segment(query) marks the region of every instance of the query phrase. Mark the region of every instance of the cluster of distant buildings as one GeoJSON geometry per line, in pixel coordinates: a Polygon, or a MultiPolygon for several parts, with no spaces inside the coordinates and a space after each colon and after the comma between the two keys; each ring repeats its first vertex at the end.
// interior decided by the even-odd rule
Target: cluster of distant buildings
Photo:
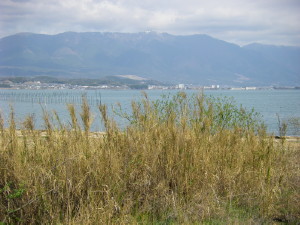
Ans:
{"type": "Polygon", "coordinates": [[[10,83],[9,85],[11,89],[31,89],[35,90],[42,89],[70,89],[72,86],[68,84],[57,84],[47,83],[43,83],[39,81],[28,81],[30,82],[18,83],[10,83]]]}
{"type": "MultiPolygon", "coordinates": [[[[102,89],[135,89],[131,87],[126,85],[104,85],[94,86],[80,85],[76,85],[65,83],[45,83],[38,81],[30,81],[22,83],[14,83],[10,81],[0,81],[0,88],[19,89],[30,89],[34,90],[45,89],[89,89],[93,90],[102,89]]],[[[173,86],[155,85],[149,85],[143,89],[154,90],[185,90],[189,89],[194,90],[249,90],[272,89],[295,89],[295,87],[253,87],[255,86],[247,87],[230,87],[226,86],[222,87],[219,85],[202,86],[198,85],[186,84],[178,84],[173,86]]]]}
{"type": "Polygon", "coordinates": [[[175,86],[161,86],[149,85],[148,88],[149,90],[158,89],[175,89],[184,90],[188,89],[197,90],[225,90],[223,89],[232,90],[252,90],[263,89],[267,89],[267,88],[249,87],[220,87],[220,85],[203,86],[195,85],[190,84],[190,85],[183,84],[179,84],[175,86]]]}
{"type": "Polygon", "coordinates": [[[22,83],[16,83],[4,81],[5,82],[0,82],[0,88],[4,89],[29,89],[33,90],[56,89],[102,89],[124,89],[128,88],[127,86],[107,85],[92,86],[80,85],[76,85],[65,83],[46,83],[38,81],[30,81],[22,83]]]}

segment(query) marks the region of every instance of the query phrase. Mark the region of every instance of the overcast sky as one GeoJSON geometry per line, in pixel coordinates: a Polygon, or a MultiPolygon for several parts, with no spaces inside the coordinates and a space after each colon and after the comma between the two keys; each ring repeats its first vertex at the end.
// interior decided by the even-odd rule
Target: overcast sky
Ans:
{"type": "Polygon", "coordinates": [[[0,38],[20,32],[29,32],[49,34],[55,34],[70,31],[85,32],[89,31],[106,32],[133,32],[152,31],[183,35],[192,34],[207,34],[216,38],[242,45],[254,42],[283,45],[295,45],[300,46],[300,0],[105,0],[0,0],[0,38]]]}

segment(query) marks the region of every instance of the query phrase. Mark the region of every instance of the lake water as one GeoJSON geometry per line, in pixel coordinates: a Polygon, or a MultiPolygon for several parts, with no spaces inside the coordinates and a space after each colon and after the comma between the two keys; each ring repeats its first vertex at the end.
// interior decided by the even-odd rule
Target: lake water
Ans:
{"type": "MultiPolygon", "coordinates": [[[[37,128],[43,129],[42,114],[43,108],[48,111],[55,110],[66,124],[69,122],[69,118],[66,104],[69,102],[79,104],[83,94],[85,94],[90,102],[92,110],[95,120],[93,124],[92,130],[97,131],[102,129],[99,112],[96,105],[100,102],[108,105],[111,110],[111,105],[116,105],[117,102],[121,103],[123,108],[129,108],[132,100],[137,100],[141,98],[141,91],[135,90],[84,90],[0,90],[0,110],[7,121],[10,109],[10,104],[13,108],[18,122],[22,121],[26,115],[34,114],[34,116],[37,128]]],[[[254,108],[256,112],[260,113],[270,133],[278,133],[278,114],[282,120],[300,117],[300,90],[238,90],[212,90],[210,91],[205,91],[204,94],[216,97],[222,97],[226,96],[234,98],[237,105],[242,105],[248,109],[254,108]]],[[[153,100],[160,98],[162,94],[174,94],[179,91],[174,90],[148,90],[147,93],[150,99],[153,100]]],[[[187,94],[197,93],[197,91],[190,90],[186,90],[187,94]]],[[[288,134],[292,135],[292,131],[288,131],[288,134]]],[[[120,125],[125,121],[119,121],[120,125]]]]}

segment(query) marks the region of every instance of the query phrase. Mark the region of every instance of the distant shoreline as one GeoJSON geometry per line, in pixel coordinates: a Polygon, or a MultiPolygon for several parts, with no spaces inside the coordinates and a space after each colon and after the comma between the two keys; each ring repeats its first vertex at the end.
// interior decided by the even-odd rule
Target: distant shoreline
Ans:
{"type": "Polygon", "coordinates": [[[169,87],[163,88],[153,88],[149,89],[149,88],[142,89],[122,88],[102,88],[91,86],[79,86],[75,88],[24,88],[12,87],[8,88],[0,87],[0,90],[32,90],[36,91],[41,90],[150,90],[148,91],[155,90],[176,90],[180,91],[191,90],[206,90],[221,91],[225,90],[236,91],[250,91],[271,90],[300,90],[300,87],[259,87],[251,88],[245,87],[237,88],[233,87],[225,88],[207,88],[203,87],[191,88],[181,88],[183,89],[177,88],[167,88],[169,87]]]}

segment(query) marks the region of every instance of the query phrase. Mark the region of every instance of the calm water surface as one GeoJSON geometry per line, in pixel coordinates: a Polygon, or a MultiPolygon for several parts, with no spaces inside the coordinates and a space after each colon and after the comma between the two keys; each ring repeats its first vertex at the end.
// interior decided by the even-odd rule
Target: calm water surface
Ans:
{"type": "MultiPolygon", "coordinates": [[[[132,100],[137,100],[141,98],[141,91],[135,90],[102,90],[96,91],[88,90],[84,91],[80,90],[0,90],[0,109],[7,120],[10,109],[10,105],[12,105],[18,122],[22,121],[26,115],[33,114],[38,128],[43,129],[42,114],[43,108],[48,111],[55,110],[66,124],[69,123],[68,113],[66,103],[67,101],[78,103],[83,93],[87,95],[92,104],[91,108],[95,119],[92,130],[102,130],[99,113],[96,105],[100,102],[112,106],[119,102],[124,109],[129,108],[132,100]],[[35,96],[35,100],[30,100],[31,96],[35,96]],[[41,101],[36,100],[36,98],[41,98],[41,101]],[[10,94],[15,97],[7,97],[10,94]],[[3,96],[6,96],[5,100],[3,96]]],[[[248,109],[254,108],[256,112],[259,112],[267,126],[270,133],[277,133],[278,129],[278,121],[277,114],[282,119],[288,119],[294,117],[300,117],[300,90],[266,90],[244,91],[221,90],[215,91],[206,91],[203,93],[216,97],[233,97],[237,105],[242,105],[248,109]]],[[[150,99],[153,100],[160,98],[162,94],[174,94],[178,92],[174,90],[148,90],[147,93],[150,99]]],[[[187,90],[186,92],[189,94],[197,93],[197,91],[187,90]]],[[[121,125],[126,122],[116,118],[121,125]]],[[[78,109],[81,107],[78,104],[78,109]]]]}

